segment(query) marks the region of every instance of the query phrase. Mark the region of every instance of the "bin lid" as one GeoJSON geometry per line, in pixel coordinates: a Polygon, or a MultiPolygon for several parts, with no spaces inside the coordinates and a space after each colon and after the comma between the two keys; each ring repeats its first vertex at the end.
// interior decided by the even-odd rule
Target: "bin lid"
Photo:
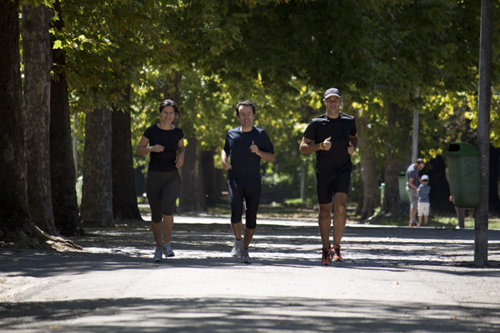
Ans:
{"type": "Polygon", "coordinates": [[[445,155],[452,156],[480,156],[480,151],[476,148],[470,144],[465,142],[451,142],[449,145],[449,151],[445,152],[445,155]]]}

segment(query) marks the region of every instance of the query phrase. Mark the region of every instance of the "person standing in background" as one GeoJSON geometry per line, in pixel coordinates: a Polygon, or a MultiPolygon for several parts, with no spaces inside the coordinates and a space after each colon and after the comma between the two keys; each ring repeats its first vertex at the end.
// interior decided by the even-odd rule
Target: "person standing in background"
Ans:
{"type": "Polygon", "coordinates": [[[417,212],[418,206],[418,195],[417,191],[420,184],[420,180],[418,174],[420,170],[422,170],[425,164],[423,159],[419,158],[415,163],[409,166],[406,172],[406,190],[408,194],[410,201],[410,219],[409,226],[412,227],[418,226],[415,220],[415,216],[417,212]]]}
{"type": "Polygon", "coordinates": [[[417,191],[419,196],[418,203],[418,226],[421,226],[422,216],[424,216],[424,225],[427,227],[430,208],[430,204],[429,195],[431,188],[428,184],[429,184],[429,178],[426,174],[421,177],[422,184],[420,184],[417,191]]]}

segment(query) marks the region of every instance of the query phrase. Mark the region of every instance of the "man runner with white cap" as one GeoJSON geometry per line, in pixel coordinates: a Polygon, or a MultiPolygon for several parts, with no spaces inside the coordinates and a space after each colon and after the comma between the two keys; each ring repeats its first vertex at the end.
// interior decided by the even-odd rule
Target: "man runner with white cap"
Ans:
{"type": "Polygon", "coordinates": [[[328,265],[333,261],[343,261],[340,252],[340,242],[345,228],[346,218],[347,195],[349,189],[352,165],[350,155],[354,153],[358,141],[355,118],[340,111],[342,100],[340,91],[336,88],[331,88],[325,91],[323,101],[326,107],[326,113],[318,117],[312,119],[305,131],[299,149],[302,154],[316,152],[317,159],[315,167],[317,191],[319,206],[319,226],[323,247],[322,264],[328,265]],[[333,249],[330,244],[329,239],[331,223],[332,195],[334,208],[333,235],[333,249]]]}

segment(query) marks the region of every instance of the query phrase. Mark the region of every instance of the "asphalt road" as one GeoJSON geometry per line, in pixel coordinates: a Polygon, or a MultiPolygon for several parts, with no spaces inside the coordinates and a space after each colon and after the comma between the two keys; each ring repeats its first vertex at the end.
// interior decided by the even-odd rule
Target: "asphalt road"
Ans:
{"type": "Polygon", "coordinates": [[[500,230],[489,230],[489,261],[486,267],[473,267],[474,230],[386,227],[349,224],[344,235],[342,252],[345,262],[321,266],[320,239],[316,223],[278,220],[260,220],[250,251],[252,264],[244,264],[229,255],[233,241],[228,219],[207,217],[177,217],[172,243],[176,256],[155,264],[153,260],[153,239],[147,223],[123,222],[115,229],[87,229],[88,236],[72,239],[84,247],[83,251],[52,252],[20,251],[0,247],[0,331],[5,332],[500,332],[500,230]]]}

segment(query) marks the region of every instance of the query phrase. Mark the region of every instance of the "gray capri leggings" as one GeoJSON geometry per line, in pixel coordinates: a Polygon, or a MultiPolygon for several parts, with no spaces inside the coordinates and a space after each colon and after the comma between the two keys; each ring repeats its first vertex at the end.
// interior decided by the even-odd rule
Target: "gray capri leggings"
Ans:
{"type": "Polygon", "coordinates": [[[181,186],[181,179],[178,170],[167,172],[162,172],[148,171],[146,186],[147,197],[151,210],[152,218],[152,222],[157,223],[161,222],[164,214],[168,216],[173,215],[173,210],[176,200],[179,195],[181,186]]]}

